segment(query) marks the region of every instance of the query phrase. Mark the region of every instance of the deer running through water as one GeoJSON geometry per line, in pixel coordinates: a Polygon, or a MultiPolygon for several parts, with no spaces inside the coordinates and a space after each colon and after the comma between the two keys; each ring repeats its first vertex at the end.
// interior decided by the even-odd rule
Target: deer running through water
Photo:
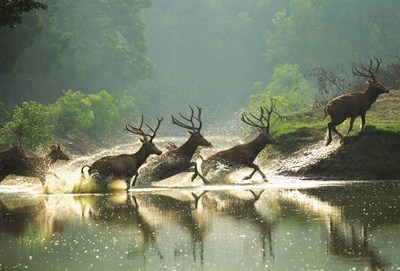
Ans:
{"type": "Polygon", "coordinates": [[[51,165],[59,160],[63,160],[68,161],[69,157],[65,154],[59,145],[50,145],[50,153],[44,157],[34,156],[30,156],[26,155],[20,146],[14,146],[10,149],[5,152],[1,152],[1,167],[0,182],[9,175],[16,175],[28,177],[34,177],[38,178],[43,186],[45,183],[45,177],[51,165]]]}
{"type": "Polygon", "coordinates": [[[84,174],[84,168],[88,166],[88,174],[99,184],[105,186],[110,182],[117,179],[124,179],[127,186],[127,190],[129,190],[131,186],[135,184],[138,174],[138,170],[145,162],[149,156],[153,154],[157,155],[161,155],[162,151],[157,148],[153,142],[163,118],[157,118],[158,122],[156,128],[152,129],[149,125],[145,125],[152,131],[152,135],[145,133],[142,128],[143,124],[143,114],[142,116],[140,125],[138,128],[126,124],[125,131],[141,136],[140,137],[142,144],[141,148],[135,154],[124,154],[113,156],[105,156],[94,162],[91,166],[87,165],[83,166],[80,173],[84,174]],[[131,185],[131,179],[134,175],[135,177],[131,185]]]}
{"type": "Polygon", "coordinates": [[[192,182],[198,175],[202,179],[204,183],[209,183],[198,171],[196,162],[192,161],[192,158],[197,149],[201,146],[210,147],[211,143],[205,139],[201,133],[202,124],[201,115],[202,109],[197,106],[198,112],[197,118],[194,114],[194,109],[190,105],[191,112],[191,117],[186,117],[179,113],[180,117],[190,124],[186,124],[172,116],[172,123],[180,127],[187,129],[190,134],[190,136],[185,143],[180,146],[175,148],[169,142],[170,150],[144,166],[140,171],[140,185],[145,185],[150,182],[156,182],[186,171],[195,171],[191,178],[192,182]],[[198,123],[198,127],[194,124],[195,119],[198,123]]]}
{"type": "Polygon", "coordinates": [[[350,118],[350,125],[346,136],[351,132],[355,118],[360,116],[362,121],[361,128],[361,133],[364,130],[366,113],[377,99],[380,94],[389,93],[389,89],[376,80],[379,68],[382,61],[375,58],[376,62],[376,68],[373,68],[373,62],[370,58],[370,63],[368,68],[361,66],[359,68],[355,67],[352,68],[353,75],[361,77],[370,78],[367,80],[368,86],[365,90],[359,92],[355,92],[342,95],[328,102],[324,109],[325,115],[324,120],[328,114],[331,118],[331,122],[328,123],[327,134],[327,140],[326,145],[330,144],[332,140],[332,131],[336,133],[342,139],[343,135],[337,131],[336,126],[344,122],[348,118],[350,118]]]}
{"type": "Polygon", "coordinates": [[[250,113],[250,117],[244,113],[242,114],[241,119],[243,122],[258,129],[258,136],[252,141],[248,143],[237,145],[229,149],[218,152],[206,158],[201,165],[201,169],[204,176],[207,176],[210,170],[215,171],[221,165],[227,166],[230,169],[237,169],[245,167],[253,168],[252,173],[244,178],[243,181],[251,178],[258,171],[266,183],[268,181],[265,175],[254,161],[260,152],[264,149],[267,144],[279,144],[270,134],[270,129],[281,117],[276,111],[274,99],[270,99],[270,108],[262,106],[260,108],[260,116],[258,117],[250,113]],[[271,119],[274,113],[277,116],[273,122],[271,119]]]}

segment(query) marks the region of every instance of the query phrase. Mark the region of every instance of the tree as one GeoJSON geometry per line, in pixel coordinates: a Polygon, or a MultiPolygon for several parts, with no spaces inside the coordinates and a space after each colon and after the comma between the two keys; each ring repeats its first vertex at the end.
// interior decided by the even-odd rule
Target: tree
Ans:
{"type": "Polygon", "coordinates": [[[299,65],[285,64],[274,69],[274,72],[270,83],[266,86],[260,82],[253,84],[258,93],[250,96],[249,103],[250,110],[257,110],[260,106],[264,106],[269,103],[270,97],[273,97],[278,103],[280,113],[287,115],[291,113],[296,112],[307,106],[312,105],[313,99],[316,92],[316,89],[312,87],[312,84],[306,80],[304,76],[301,74],[299,65]]]}
{"type": "Polygon", "coordinates": [[[29,12],[36,9],[46,9],[47,5],[36,1],[30,0],[26,0],[22,1],[18,0],[0,0],[0,26],[7,26],[11,28],[15,28],[17,24],[22,23],[22,14],[25,12],[29,12]]]}
{"type": "Polygon", "coordinates": [[[267,58],[271,63],[281,65],[288,62],[299,64],[303,70],[309,69],[319,66],[327,67],[346,66],[353,61],[362,62],[372,56],[377,56],[394,49],[400,42],[400,38],[398,34],[400,30],[400,24],[395,23],[400,12],[400,1],[390,0],[384,2],[377,0],[366,1],[360,0],[339,0],[335,1],[325,0],[292,0],[289,9],[282,10],[276,13],[273,22],[276,28],[266,33],[267,58]]]}
{"type": "MultiPolygon", "coordinates": [[[[37,36],[27,39],[23,34],[33,32],[17,30],[19,35],[14,39],[10,39],[10,33],[0,33],[2,48],[10,49],[0,56],[0,67],[6,62],[11,63],[4,68],[7,74],[0,75],[0,86],[3,91],[0,95],[0,99],[10,103],[17,104],[24,100],[34,100],[46,103],[52,103],[63,94],[62,89],[81,89],[88,93],[95,93],[101,89],[107,89],[111,94],[132,85],[136,85],[152,71],[153,64],[147,54],[147,43],[143,21],[140,13],[142,9],[150,5],[150,0],[128,0],[120,1],[116,4],[110,1],[87,1],[83,2],[64,0],[57,1],[45,0],[48,7],[46,13],[29,14],[24,20],[37,16],[37,36]],[[11,54],[13,48],[19,48],[21,43],[26,44],[23,50],[16,50],[11,54]]],[[[132,95],[143,94],[134,89],[132,95]]]]}

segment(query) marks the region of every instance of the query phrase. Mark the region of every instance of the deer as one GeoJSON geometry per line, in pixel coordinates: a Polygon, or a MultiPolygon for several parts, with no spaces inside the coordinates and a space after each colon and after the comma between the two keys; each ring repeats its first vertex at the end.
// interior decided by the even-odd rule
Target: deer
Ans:
{"type": "Polygon", "coordinates": [[[0,153],[1,161],[1,167],[0,182],[9,175],[16,175],[28,177],[33,177],[38,178],[43,186],[45,183],[45,177],[51,165],[59,160],[63,160],[67,161],[70,159],[64,152],[58,144],[56,145],[52,145],[49,147],[50,151],[46,156],[42,157],[36,156],[27,156],[20,146],[14,146],[10,149],[0,153]]]}
{"type": "Polygon", "coordinates": [[[353,76],[368,78],[367,82],[368,86],[363,91],[349,93],[339,96],[328,102],[324,108],[325,116],[323,120],[329,115],[331,119],[327,126],[327,136],[326,147],[332,142],[332,131],[336,133],[343,140],[343,135],[337,131],[336,126],[342,123],[347,119],[350,118],[350,125],[348,130],[346,136],[351,132],[355,119],[359,116],[361,117],[361,133],[364,131],[366,112],[370,109],[372,104],[377,100],[378,96],[385,93],[389,93],[390,90],[376,79],[382,60],[375,58],[376,63],[376,67],[373,69],[373,62],[370,58],[369,68],[361,65],[359,67],[353,66],[352,69],[353,76]]]}
{"type": "Polygon", "coordinates": [[[266,145],[270,144],[275,145],[279,142],[273,138],[270,133],[270,128],[282,117],[276,111],[275,100],[271,98],[270,101],[270,109],[264,106],[260,106],[260,115],[258,116],[251,113],[249,117],[245,112],[241,116],[241,121],[250,126],[258,129],[258,134],[256,138],[250,142],[238,145],[226,150],[223,150],[209,156],[205,159],[201,165],[201,171],[205,177],[211,171],[209,170],[215,171],[221,164],[227,166],[228,169],[237,169],[247,167],[254,169],[249,176],[244,177],[242,181],[251,179],[256,172],[259,172],[265,182],[268,182],[267,178],[258,165],[254,163],[254,161],[260,152],[264,149],[266,145]],[[275,120],[271,123],[273,115],[276,115],[275,120]]]}
{"type": "Polygon", "coordinates": [[[83,166],[81,170],[81,174],[84,175],[84,168],[88,167],[88,174],[99,184],[105,186],[110,182],[116,179],[124,179],[128,190],[134,185],[138,176],[138,170],[146,161],[149,156],[153,154],[156,155],[161,155],[162,151],[157,148],[153,142],[163,118],[157,118],[158,123],[155,129],[146,124],[147,127],[151,130],[152,134],[145,133],[142,128],[144,119],[142,114],[140,126],[137,128],[129,124],[125,125],[125,131],[139,136],[142,145],[136,153],[130,154],[124,154],[113,156],[106,156],[99,159],[92,164],[83,166]],[[134,177],[133,184],[131,181],[132,177],[134,177]]]}
{"type": "Polygon", "coordinates": [[[203,109],[197,106],[198,111],[197,118],[194,114],[194,110],[192,106],[189,106],[191,113],[191,117],[186,117],[180,113],[179,114],[182,119],[182,122],[172,115],[171,114],[172,123],[177,126],[188,130],[190,137],[182,145],[178,147],[172,143],[169,143],[169,150],[162,155],[158,157],[153,161],[145,165],[140,172],[140,180],[143,184],[151,181],[156,182],[173,176],[186,171],[193,171],[194,173],[191,178],[192,183],[198,175],[202,180],[204,184],[210,183],[198,172],[197,163],[191,160],[193,156],[200,146],[211,147],[212,145],[209,141],[205,139],[201,133],[202,124],[201,115],[203,109]],[[196,126],[195,121],[199,124],[196,126]]]}

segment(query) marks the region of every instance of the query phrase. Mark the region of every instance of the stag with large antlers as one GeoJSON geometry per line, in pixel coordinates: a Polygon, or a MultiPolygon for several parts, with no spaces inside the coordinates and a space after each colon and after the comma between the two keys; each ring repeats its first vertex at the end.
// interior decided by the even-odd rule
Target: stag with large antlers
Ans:
{"type": "Polygon", "coordinates": [[[327,140],[326,145],[330,144],[332,140],[332,131],[336,133],[342,139],[343,135],[337,131],[336,126],[344,122],[348,118],[350,118],[350,125],[346,136],[351,132],[353,125],[355,119],[360,116],[362,121],[361,128],[361,133],[364,130],[366,113],[377,99],[380,94],[389,93],[389,89],[376,80],[382,60],[375,58],[376,63],[376,67],[373,69],[373,62],[370,58],[369,68],[360,65],[359,67],[353,66],[352,71],[354,76],[367,78],[368,87],[364,91],[350,93],[342,95],[328,102],[324,109],[325,115],[324,120],[328,114],[331,118],[331,122],[328,123],[327,134],[327,140]]]}
{"type": "Polygon", "coordinates": [[[244,113],[240,116],[242,121],[247,124],[258,129],[258,136],[252,141],[248,143],[237,145],[229,149],[218,152],[206,158],[203,162],[201,166],[202,173],[206,176],[211,170],[213,171],[217,170],[220,165],[224,165],[229,169],[236,169],[246,167],[254,168],[250,175],[246,176],[242,181],[250,179],[258,171],[266,183],[268,181],[265,175],[254,161],[260,152],[264,149],[267,144],[275,144],[279,143],[270,135],[270,128],[282,117],[276,112],[275,99],[270,99],[270,108],[264,107],[265,106],[260,107],[260,117],[250,113],[250,117],[244,113]]]}
{"type": "Polygon", "coordinates": [[[98,184],[105,186],[110,182],[117,179],[124,179],[126,183],[128,191],[131,186],[131,180],[134,175],[135,177],[133,182],[133,186],[138,175],[138,170],[145,162],[151,154],[160,155],[162,152],[157,148],[153,142],[163,118],[157,118],[158,122],[156,128],[152,129],[149,125],[145,124],[152,132],[152,134],[145,133],[142,128],[143,124],[143,114],[142,116],[140,126],[137,128],[129,124],[125,126],[125,131],[132,133],[139,136],[142,143],[141,147],[135,154],[123,154],[115,156],[105,156],[96,161],[90,166],[86,165],[82,167],[81,172],[83,175],[85,166],[89,168],[88,173],[98,184]]]}
{"type": "Polygon", "coordinates": [[[14,146],[10,149],[0,152],[0,169],[0,182],[9,175],[16,175],[28,177],[35,177],[39,179],[43,186],[45,183],[45,176],[48,171],[50,166],[59,160],[69,160],[69,158],[63,151],[59,145],[51,145],[49,154],[44,157],[34,156],[29,156],[25,154],[20,145],[14,146]]]}
{"type": "Polygon", "coordinates": [[[144,166],[140,171],[140,186],[146,186],[150,182],[160,181],[186,171],[194,171],[192,177],[192,181],[198,176],[202,179],[204,183],[209,183],[198,171],[196,162],[192,161],[192,158],[197,149],[201,146],[210,147],[211,143],[205,139],[201,133],[202,124],[201,115],[202,109],[197,106],[198,112],[197,118],[194,114],[194,109],[190,106],[191,112],[191,117],[186,117],[179,113],[180,116],[185,123],[172,116],[172,123],[178,126],[187,129],[190,134],[190,136],[185,143],[178,147],[173,148],[144,166]],[[198,124],[196,127],[195,120],[198,124]]]}

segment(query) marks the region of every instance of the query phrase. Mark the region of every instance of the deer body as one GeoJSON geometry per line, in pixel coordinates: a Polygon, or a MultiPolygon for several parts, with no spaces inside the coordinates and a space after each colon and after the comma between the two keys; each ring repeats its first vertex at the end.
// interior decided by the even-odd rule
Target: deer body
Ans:
{"type": "Polygon", "coordinates": [[[86,165],[82,167],[81,172],[83,175],[85,166],[89,168],[88,172],[90,176],[92,176],[96,182],[105,186],[110,182],[117,179],[124,179],[127,185],[127,190],[129,190],[131,186],[131,178],[135,176],[133,183],[133,185],[135,184],[139,169],[151,154],[161,155],[162,152],[156,147],[152,141],[155,136],[160,124],[163,119],[158,119],[157,128],[154,130],[149,127],[153,131],[153,135],[146,134],[142,131],[143,119],[143,115],[139,129],[132,126],[126,126],[126,131],[142,136],[141,140],[142,144],[141,148],[135,154],[124,154],[113,156],[105,156],[96,161],[90,166],[86,165]]]}
{"type": "Polygon", "coordinates": [[[217,170],[220,165],[226,166],[230,169],[236,169],[246,167],[254,168],[253,169],[252,173],[244,178],[243,180],[249,179],[258,171],[266,183],[268,181],[265,175],[254,161],[260,152],[264,149],[267,144],[277,144],[277,141],[270,135],[269,130],[272,125],[281,117],[274,111],[275,107],[274,99],[271,99],[271,107],[268,109],[264,107],[261,107],[260,117],[257,117],[252,114],[249,115],[258,122],[251,120],[246,114],[242,114],[241,120],[251,126],[258,128],[258,135],[255,139],[248,143],[237,145],[229,149],[221,151],[211,155],[204,160],[201,166],[202,172],[205,177],[211,170],[213,171],[217,170]],[[272,124],[270,123],[273,112],[278,115],[278,116],[272,124]]]}
{"type": "Polygon", "coordinates": [[[192,177],[192,181],[199,175],[205,183],[209,182],[200,174],[198,172],[196,163],[192,162],[192,158],[199,146],[211,146],[211,143],[204,138],[200,133],[201,125],[201,108],[198,108],[199,112],[198,117],[194,117],[192,108],[190,106],[192,113],[191,118],[186,118],[181,115],[184,119],[191,122],[191,126],[184,124],[173,117],[172,116],[173,123],[181,127],[189,129],[190,136],[186,142],[179,147],[171,149],[146,165],[140,172],[140,180],[141,186],[145,186],[150,182],[154,182],[162,180],[183,172],[188,171],[193,167],[194,174],[192,177]],[[195,127],[193,121],[193,117],[200,123],[199,127],[195,127]]]}
{"type": "Polygon", "coordinates": [[[107,156],[103,157],[96,161],[90,166],[84,166],[82,169],[82,174],[84,167],[89,167],[88,173],[94,178],[96,182],[102,184],[106,184],[111,181],[117,179],[124,179],[130,189],[130,181],[132,177],[138,174],[138,169],[144,164],[146,160],[151,154],[155,154],[160,155],[161,151],[157,149],[152,149],[145,145],[142,146],[137,153],[131,154],[123,154],[115,156],[107,156]]]}
{"type": "Polygon", "coordinates": [[[21,149],[22,153],[19,151],[13,154],[10,159],[1,170],[0,178],[0,182],[7,176],[12,174],[21,176],[30,177],[34,177],[39,178],[43,186],[45,182],[45,176],[50,166],[59,160],[69,160],[69,158],[61,149],[59,145],[50,145],[50,153],[44,157],[32,156],[27,156],[21,149]]]}
{"type": "Polygon", "coordinates": [[[254,140],[248,143],[237,145],[229,149],[218,152],[206,158],[203,162],[201,166],[202,173],[206,176],[210,170],[215,171],[219,166],[221,164],[225,165],[231,169],[235,169],[247,167],[253,168],[253,172],[248,176],[244,178],[244,180],[249,179],[258,171],[264,180],[267,181],[265,174],[261,170],[254,162],[259,153],[264,149],[267,144],[276,144],[276,141],[268,134],[264,133],[260,133],[254,140]]]}
{"type": "MultiPolygon", "coordinates": [[[[370,77],[373,80],[368,80],[368,86],[366,90],[342,95],[328,102],[324,109],[325,116],[324,120],[328,114],[331,118],[331,122],[329,122],[327,130],[328,136],[326,145],[330,144],[332,140],[332,131],[339,135],[342,139],[343,135],[336,130],[336,126],[344,122],[348,118],[350,118],[350,124],[347,135],[351,132],[355,120],[359,115],[362,121],[361,128],[361,132],[364,130],[366,113],[370,108],[372,104],[376,101],[379,95],[385,93],[389,93],[389,89],[377,81],[376,82],[375,76],[371,70],[372,64],[371,60],[369,69],[361,68],[369,74],[363,73],[356,69],[353,69],[353,73],[358,76],[370,77]]],[[[377,68],[374,70],[377,71],[381,62],[377,60],[377,68]]]]}
{"type": "MultiPolygon", "coordinates": [[[[200,145],[195,139],[196,135],[191,135],[187,141],[179,147],[175,149],[169,151],[163,154],[155,160],[145,166],[140,172],[140,181],[141,185],[147,184],[149,182],[154,182],[159,181],[189,170],[192,167],[196,167],[194,170],[195,174],[191,177],[193,181],[197,176],[197,164],[191,160],[194,154],[200,145]]],[[[201,145],[206,146],[211,146],[211,144],[203,138],[204,142],[201,145]]],[[[204,182],[208,182],[202,178],[204,182]]]]}

